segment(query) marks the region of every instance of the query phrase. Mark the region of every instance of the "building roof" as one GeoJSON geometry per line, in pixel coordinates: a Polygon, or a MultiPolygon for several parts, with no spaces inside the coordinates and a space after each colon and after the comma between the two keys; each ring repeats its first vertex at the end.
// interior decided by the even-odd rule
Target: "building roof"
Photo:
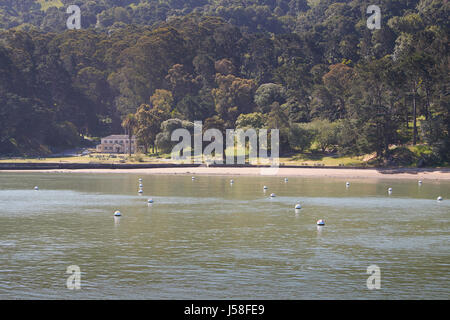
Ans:
{"type": "MultiPolygon", "coordinates": [[[[129,139],[129,136],[127,135],[110,135],[101,139],[112,139],[110,140],[117,139],[129,139]]],[[[136,137],[134,136],[132,136],[131,139],[136,139],[136,137]]]]}

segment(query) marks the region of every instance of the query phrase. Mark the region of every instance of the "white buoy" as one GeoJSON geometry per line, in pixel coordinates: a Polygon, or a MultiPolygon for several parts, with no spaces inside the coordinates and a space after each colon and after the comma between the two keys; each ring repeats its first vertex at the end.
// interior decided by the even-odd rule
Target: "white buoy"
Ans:
{"type": "Polygon", "coordinates": [[[349,187],[350,185],[350,183],[348,182],[346,182],[346,186],[349,187]]]}
{"type": "Polygon", "coordinates": [[[139,182],[142,182],[142,178],[139,178],[139,182]]]}
{"type": "Polygon", "coordinates": [[[288,178],[285,178],[284,181],[287,182],[288,182],[288,178]]]}
{"type": "Polygon", "coordinates": [[[437,201],[442,201],[443,199],[440,195],[437,199],[437,201]]]}
{"type": "Polygon", "coordinates": [[[38,191],[36,190],[39,190],[38,186],[36,186],[35,185],[34,190],[38,191]]]}
{"type": "Polygon", "coordinates": [[[301,209],[301,207],[302,209],[301,204],[296,204],[295,207],[295,209],[301,209]]]}
{"type": "Polygon", "coordinates": [[[143,193],[143,190],[141,189],[139,189],[138,193],[143,193]]]}
{"type": "Polygon", "coordinates": [[[195,177],[192,177],[192,180],[195,180],[195,177]]]}
{"type": "Polygon", "coordinates": [[[277,196],[273,193],[271,193],[270,197],[275,197],[277,196]]]}
{"type": "Polygon", "coordinates": [[[317,221],[317,225],[322,226],[326,225],[325,224],[324,220],[321,219],[317,221]]]}
{"type": "Polygon", "coordinates": [[[114,216],[115,216],[118,217],[116,216],[121,216],[121,215],[120,211],[115,211],[114,216]]]}
{"type": "Polygon", "coordinates": [[[422,181],[420,179],[418,182],[419,185],[422,185],[422,181]]]}
{"type": "Polygon", "coordinates": [[[390,192],[392,192],[392,188],[388,188],[388,192],[392,193],[390,192]]]}
{"type": "Polygon", "coordinates": [[[234,182],[233,178],[232,180],[231,178],[230,183],[233,184],[234,182]]]}
{"type": "Polygon", "coordinates": [[[153,203],[154,202],[153,199],[149,198],[151,199],[148,199],[148,203],[153,203]]]}
{"type": "Polygon", "coordinates": [[[139,184],[139,187],[142,188],[143,188],[143,184],[139,184]]]}
{"type": "Polygon", "coordinates": [[[269,188],[266,186],[264,186],[263,189],[266,190],[269,188]]]}

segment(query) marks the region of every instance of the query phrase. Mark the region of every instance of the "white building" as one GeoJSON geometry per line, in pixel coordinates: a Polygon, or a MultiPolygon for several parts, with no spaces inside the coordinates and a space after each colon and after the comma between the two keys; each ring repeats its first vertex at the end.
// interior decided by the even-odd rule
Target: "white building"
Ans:
{"type": "Polygon", "coordinates": [[[132,136],[130,142],[128,135],[111,135],[101,139],[101,144],[96,146],[96,151],[100,153],[129,153],[129,149],[131,144],[131,153],[135,153],[136,149],[136,137],[132,136]]]}

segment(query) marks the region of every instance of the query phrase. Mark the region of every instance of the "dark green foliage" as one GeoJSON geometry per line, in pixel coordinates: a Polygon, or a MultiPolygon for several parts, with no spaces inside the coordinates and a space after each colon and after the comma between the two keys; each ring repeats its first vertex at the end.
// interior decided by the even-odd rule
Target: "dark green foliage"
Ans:
{"type": "Polygon", "coordinates": [[[137,133],[147,149],[155,144],[167,149],[167,130],[158,135],[161,122],[173,117],[189,121],[202,120],[205,128],[227,129],[237,125],[246,127],[255,123],[259,127],[280,129],[282,151],[304,150],[313,146],[320,150],[350,155],[373,153],[380,159],[389,159],[396,146],[408,144],[427,144],[431,150],[426,163],[448,163],[450,158],[448,74],[449,2],[433,0],[379,0],[382,13],[382,30],[369,30],[366,26],[368,0],[335,1],[323,0],[309,2],[302,0],[136,0],[62,1],[64,7],[41,10],[37,2],[30,0],[5,0],[0,2],[0,154],[37,154],[79,144],[81,135],[98,136],[122,132],[122,118],[143,106],[137,133]],[[66,31],[66,7],[72,4],[80,5],[82,13],[82,30],[66,31]]]}
{"type": "Polygon", "coordinates": [[[191,122],[178,119],[168,119],[161,124],[161,131],[156,137],[156,144],[159,150],[164,153],[169,153],[172,149],[179,141],[171,141],[171,133],[177,129],[187,129],[192,135],[194,130],[194,124],[191,122]]]}
{"type": "Polygon", "coordinates": [[[315,136],[316,132],[309,124],[295,124],[290,127],[289,134],[289,144],[292,149],[302,152],[309,148],[311,145],[315,136]]]}

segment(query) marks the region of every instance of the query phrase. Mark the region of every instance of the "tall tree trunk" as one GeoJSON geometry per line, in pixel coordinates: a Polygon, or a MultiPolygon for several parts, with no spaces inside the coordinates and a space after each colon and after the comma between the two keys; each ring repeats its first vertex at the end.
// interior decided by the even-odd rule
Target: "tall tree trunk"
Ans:
{"type": "Polygon", "coordinates": [[[132,146],[131,141],[131,131],[129,127],[128,131],[129,145],[128,144],[129,150],[129,157],[131,157],[131,150],[132,146]]]}
{"type": "Polygon", "coordinates": [[[381,123],[385,121],[384,120],[385,114],[384,114],[382,106],[382,92],[380,88],[378,88],[377,93],[377,135],[379,143],[377,145],[377,156],[380,160],[385,158],[384,151],[385,138],[383,132],[383,126],[387,125],[381,123]],[[383,117],[382,121],[380,121],[380,117],[383,117]]]}
{"type": "Polygon", "coordinates": [[[404,106],[405,112],[406,128],[408,131],[409,127],[409,117],[407,105],[407,97],[405,94],[404,99],[404,106]]]}
{"type": "Polygon", "coordinates": [[[413,87],[413,145],[416,145],[417,139],[417,120],[416,99],[416,82],[414,82],[413,87]]]}
{"type": "Polygon", "coordinates": [[[430,101],[430,97],[429,99],[430,94],[430,90],[427,84],[426,87],[426,102],[425,119],[427,120],[429,119],[429,115],[430,101]]]}

